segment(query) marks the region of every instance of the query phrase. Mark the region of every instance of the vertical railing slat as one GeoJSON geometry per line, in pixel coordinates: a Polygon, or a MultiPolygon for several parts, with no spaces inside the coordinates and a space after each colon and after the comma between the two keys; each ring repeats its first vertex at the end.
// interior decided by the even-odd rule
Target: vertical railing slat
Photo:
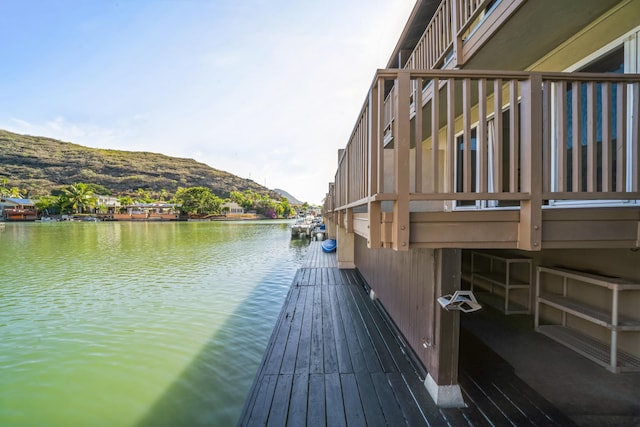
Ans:
{"type": "Polygon", "coordinates": [[[494,80],[494,151],[494,165],[494,191],[498,192],[502,192],[503,188],[503,127],[502,104],[502,79],[499,78],[494,80]]]}
{"type": "Polygon", "coordinates": [[[601,180],[602,192],[608,192],[612,191],[611,181],[613,165],[611,153],[611,107],[612,103],[611,94],[611,82],[603,82],[601,85],[601,99],[602,113],[601,134],[602,138],[601,149],[601,163],[602,167],[601,180]]]}
{"type": "Polygon", "coordinates": [[[616,145],[616,191],[621,192],[625,190],[627,176],[626,172],[627,154],[626,148],[627,130],[626,120],[627,110],[627,85],[620,81],[617,85],[617,98],[616,145]]]}
{"type": "Polygon", "coordinates": [[[510,126],[509,124],[510,138],[509,140],[510,146],[509,185],[509,192],[517,192],[519,183],[518,177],[519,151],[520,142],[519,141],[520,126],[519,122],[518,101],[518,80],[512,79],[509,84],[510,100],[510,126]]]}
{"type": "Polygon", "coordinates": [[[596,191],[597,185],[597,161],[596,124],[597,120],[596,101],[596,83],[592,81],[587,83],[586,87],[587,105],[587,136],[587,191],[590,192],[596,191]]]}
{"type": "Polygon", "coordinates": [[[551,111],[551,83],[545,79],[542,84],[542,108],[543,132],[542,136],[543,164],[543,184],[542,191],[547,192],[551,191],[551,111]]]}
{"type": "Polygon", "coordinates": [[[556,83],[556,127],[557,131],[556,140],[556,155],[557,183],[556,187],[557,191],[562,192],[568,191],[568,172],[567,167],[568,157],[568,134],[567,97],[567,82],[563,80],[556,83]]]}
{"type": "Polygon", "coordinates": [[[379,191],[379,184],[378,180],[379,164],[378,159],[380,154],[378,141],[380,137],[379,116],[380,107],[378,93],[379,84],[374,84],[369,94],[369,105],[368,112],[370,117],[369,126],[369,136],[368,140],[369,148],[369,157],[368,161],[369,165],[368,171],[369,189],[368,197],[374,197],[379,191]]]}
{"type": "Polygon", "coordinates": [[[488,192],[488,156],[487,133],[487,123],[486,119],[487,115],[486,111],[487,101],[486,85],[487,81],[484,77],[478,80],[478,117],[477,140],[477,152],[479,168],[478,169],[479,180],[478,185],[478,191],[483,192],[488,192]]]}
{"type": "Polygon", "coordinates": [[[446,103],[447,113],[447,140],[446,161],[447,166],[444,192],[455,192],[455,80],[452,78],[447,78],[447,99],[446,103]]]}
{"type": "Polygon", "coordinates": [[[572,192],[580,192],[582,189],[582,129],[581,125],[582,117],[581,94],[582,90],[580,81],[573,81],[572,84],[572,164],[572,192]]]}
{"type": "Polygon", "coordinates": [[[431,172],[432,192],[435,193],[439,192],[439,127],[440,117],[439,112],[440,98],[439,91],[440,81],[437,77],[432,80],[431,118],[432,147],[431,158],[431,172]]]}
{"type": "Polygon", "coordinates": [[[463,192],[467,193],[472,191],[472,179],[471,140],[471,80],[465,77],[462,81],[463,111],[462,110],[463,119],[463,167],[463,192]]]}
{"type": "Polygon", "coordinates": [[[422,78],[416,78],[416,90],[414,98],[415,114],[414,122],[415,126],[415,193],[422,193],[423,171],[423,152],[422,148],[423,136],[423,113],[422,104],[423,82],[422,78]]]}
{"type": "Polygon", "coordinates": [[[384,131],[386,127],[385,121],[383,120],[384,116],[385,97],[384,90],[385,80],[382,78],[378,78],[377,82],[378,88],[378,134],[379,136],[377,141],[378,147],[378,172],[377,176],[378,182],[377,186],[379,192],[383,193],[387,191],[384,185],[385,166],[384,151],[384,131]]]}
{"type": "Polygon", "coordinates": [[[369,177],[368,194],[369,198],[368,207],[368,214],[369,236],[367,242],[368,248],[380,248],[382,245],[381,232],[381,202],[372,200],[372,198],[380,192],[379,174],[380,172],[380,158],[382,155],[381,141],[383,137],[381,126],[381,113],[384,103],[379,93],[381,80],[379,77],[373,85],[369,95],[369,100],[368,111],[369,115],[368,150],[368,171],[369,177]]]}
{"type": "Polygon", "coordinates": [[[633,105],[631,107],[630,139],[631,147],[631,153],[634,153],[631,163],[631,191],[640,191],[640,122],[640,85],[636,82],[631,85],[633,105]]]}

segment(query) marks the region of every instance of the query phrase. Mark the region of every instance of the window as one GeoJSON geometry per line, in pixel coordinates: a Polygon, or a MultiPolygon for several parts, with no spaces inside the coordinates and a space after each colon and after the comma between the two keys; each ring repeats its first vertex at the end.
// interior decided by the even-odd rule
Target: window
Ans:
{"type": "MultiPolygon", "coordinates": [[[[576,148],[580,149],[580,163],[582,167],[580,174],[581,180],[580,191],[587,191],[587,130],[589,122],[587,115],[587,83],[582,83],[579,88],[580,94],[579,98],[581,103],[579,123],[575,123],[572,116],[574,97],[573,92],[576,88],[569,86],[565,95],[567,108],[567,147],[566,164],[567,176],[566,191],[574,191],[577,184],[573,182],[573,152],[576,148]],[[574,139],[574,126],[580,126],[580,146],[576,147],[574,139]]],[[[603,155],[602,151],[603,139],[602,130],[605,117],[603,117],[603,87],[602,83],[597,83],[595,89],[596,96],[595,103],[596,116],[595,123],[597,151],[596,155],[597,173],[597,191],[602,191],[603,171],[603,155]]],[[[624,46],[619,47],[579,71],[599,73],[605,72],[624,73],[624,46]]],[[[612,126],[610,149],[609,154],[613,163],[608,179],[612,184],[612,188],[616,188],[616,170],[618,166],[616,162],[617,132],[616,126],[612,126]]],[[[609,110],[609,122],[615,124],[617,117],[617,88],[615,83],[608,88],[607,96],[612,100],[609,110]]]]}
{"type": "MultiPolygon", "coordinates": [[[[465,146],[464,135],[460,135],[456,137],[456,192],[460,193],[464,193],[464,181],[467,177],[467,173],[469,176],[471,184],[470,192],[477,192],[478,155],[477,157],[477,128],[472,128],[470,134],[471,140],[469,146],[469,160],[470,158],[469,170],[465,170],[464,164],[465,146]]],[[[476,206],[477,202],[475,201],[460,201],[456,203],[456,207],[467,206],[476,206]]]]}

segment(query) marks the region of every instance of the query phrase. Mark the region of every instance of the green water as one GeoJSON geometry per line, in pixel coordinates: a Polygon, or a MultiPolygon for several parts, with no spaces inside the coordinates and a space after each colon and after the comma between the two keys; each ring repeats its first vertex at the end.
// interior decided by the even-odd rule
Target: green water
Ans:
{"type": "Polygon", "coordinates": [[[306,240],[291,240],[287,222],[138,223],[134,222],[7,224],[0,235],[0,426],[226,426],[235,424],[291,281],[307,250],[306,240]]]}

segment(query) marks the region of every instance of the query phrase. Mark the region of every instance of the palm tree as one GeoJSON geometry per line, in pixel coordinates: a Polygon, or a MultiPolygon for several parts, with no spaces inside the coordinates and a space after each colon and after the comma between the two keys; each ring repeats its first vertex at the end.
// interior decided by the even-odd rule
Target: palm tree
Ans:
{"type": "Polygon", "coordinates": [[[4,196],[8,194],[9,191],[7,187],[6,186],[8,182],[8,179],[3,177],[3,178],[0,179],[0,196],[4,196]]]}
{"type": "Polygon", "coordinates": [[[86,183],[79,183],[71,185],[63,190],[64,194],[68,201],[69,205],[75,212],[82,213],[86,209],[94,206],[96,202],[96,199],[91,188],[86,183]]]}

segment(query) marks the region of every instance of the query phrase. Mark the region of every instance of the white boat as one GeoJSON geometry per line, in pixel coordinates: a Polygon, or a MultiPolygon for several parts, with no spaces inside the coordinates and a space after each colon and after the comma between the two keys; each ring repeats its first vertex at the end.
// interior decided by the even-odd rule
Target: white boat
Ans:
{"type": "Polygon", "coordinates": [[[294,224],[291,225],[291,237],[311,237],[312,232],[316,225],[313,221],[313,216],[309,216],[303,217],[299,217],[294,224]]]}
{"type": "Polygon", "coordinates": [[[50,217],[42,217],[38,220],[36,220],[36,222],[40,222],[44,223],[51,222],[58,222],[58,220],[54,218],[50,217]]]}

